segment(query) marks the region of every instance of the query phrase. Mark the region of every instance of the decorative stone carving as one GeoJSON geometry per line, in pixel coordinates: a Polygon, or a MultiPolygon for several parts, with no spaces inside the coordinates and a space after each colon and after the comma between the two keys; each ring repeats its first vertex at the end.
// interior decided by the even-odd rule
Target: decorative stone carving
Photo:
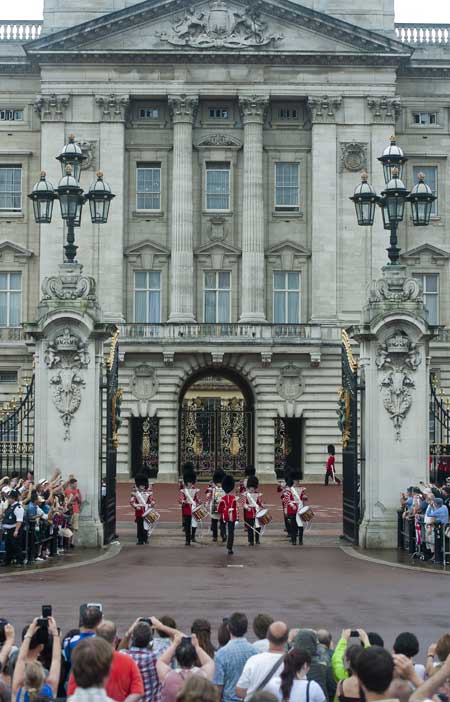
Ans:
{"type": "Polygon", "coordinates": [[[208,238],[212,241],[222,241],[226,239],[227,235],[226,221],[225,217],[216,216],[210,218],[209,221],[210,226],[208,228],[208,238]]]}
{"type": "Polygon", "coordinates": [[[380,97],[367,97],[367,104],[372,113],[375,120],[389,122],[395,122],[400,112],[401,106],[400,97],[392,97],[382,96],[380,97]]]}
{"type": "Polygon", "coordinates": [[[342,102],[342,97],[338,96],[309,96],[307,102],[311,117],[312,122],[333,122],[336,117],[336,113],[341,106],[342,102]]]}
{"type": "Polygon", "coordinates": [[[281,40],[284,35],[268,33],[268,25],[257,8],[249,4],[243,12],[229,9],[226,3],[221,0],[213,0],[209,5],[208,12],[197,11],[190,7],[185,11],[184,15],[177,18],[173,23],[170,31],[157,33],[158,37],[163,41],[176,46],[187,46],[204,49],[211,48],[248,48],[272,45],[281,40]]]}
{"type": "Polygon", "coordinates": [[[389,276],[373,282],[369,292],[369,303],[382,302],[386,302],[402,303],[410,301],[419,303],[423,302],[423,291],[418,281],[412,278],[408,278],[404,272],[404,268],[399,266],[397,271],[389,271],[389,276]]]}
{"type": "Polygon", "coordinates": [[[261,363],[263,368],[270,368],[272,363],[272,353],[270,352],[263,352],[262,350],[261,355],[261,363]]]}
{"type": "Polygon", "coordinates": [[[211,357],[212,365],[215,367],[219,367],[223,365],[224,357],[224,353],[222,352],[213,352],[211,353],[211,357]]]}
{"type": "Polygon", "coordinates": [[[156,378],[154,369],[146,364],[141,364],[134,369],[133,375],[130,381],[130,390],[134,397],[139,400],[149,400],[155,395],[158,389],[158,382],[156,378]]]}
{"type": "Polygon", "coordinates": [[[281,369],[279,378],[277,384],[277,389],[279,394],[283,399],[291,401],[295,400],[302,394],[303,390],[302,378],[300,369],[291,363],[288,364],[288,365],[281,369]]]}
{"type": "Polygon", "coordinates": [[[311,350],[309,356],[310,354],[310,363],[311,367],[316,368],[320,367],[321,359],[321,354],[320,350],[311,350]]]}
{"type": "Polygon", "coordinates": [[[228,147],[241,148],[242,144],[239,139],[229,135],[223,134],[211,134],[203,137],[198,143],[198,147],[228,147]]]}
{"type": "Polygon", "coordinates": [[[112,93],[107,96],[96,96],[95,100],[101,112],[101,116],[103,120],[116,121],[125,121],[127,111],[129,104],[129,96],[125,95],[120,95],[112,93]]]}
{"type": "Polygon", "coordinates": [[[85,158],[81,165],[81,170],[86,170],[92,167],[94,163],[95,158],[96,146],[97,145],[96,141],[78,141],[77,144],[80,148],[85,158]]]}
{"type": "Polygon", "coordinates": [[[41,121],[64,121],[65,117],[65,113],[70,101],[70,95],[58,95],[54,93],[50,95],[38,95],[35,100],[34,107],[35,111],[40,115],[41,121]]]}
{"type": "Polygon", "coordinates": [[[346,170],[352,172],[356,172],[368,169],[367,156],[368,144],[363,142],[341,142],[341,169],[342,171],[346,170]]]}
{"type": "Polygon", "coordinates": [[[57,371],[50,376],[49,383],[52,389],[52,398],[54,405],[61,416],[64,428],[64,440],[70,439],[70,426],[75,414],[80,406],[82,397],[80,392],[86,383],[80,371],[88,366],[90,362],[90,358],[87,348],[88,344],[67,327],[47,346],[44,356],[44,361],[48,369],[57,371]]]}
{"type": "Polygon", "coordinates": [[[257,121],[263,123],[266,117],[269,104],[269,98],[265,96],[252,95],[254,96],[239,96],[239,106],[243,122],[250,121],[257,121]]]}
{"type": "Polygon", "coordinates": [[[68,300],[86,299],[96,304],[96,285],[94,277],[82,275],[82,266],[76,264],[72,267],[65,263],[66,272],[62,266],[59,276],[51,276],[44,279],[41,286],[42,294],[42,302],[53,299],[70,301],[68,300]]]}
{"type": "Polygon", "coordinates": [[[417,347],[401,329],[396,329],[377,350],[376,364],[379,371],[385,371],[380,382],[380,387],[383,394],[383,404],[393,423],[397,442],[401,439],[401,428],[413,401],[411,390],[415,385],[412,373],[417,369],[421,362],[420,352],[417,347]]]}
{"type": "Polygon", "coordinates": [[[169,113],[172,121],[187,121],[194,122],[197,114],[199,102],[198,96],[189,96],[185,94],[180,95],[170,95],[168,98],[168,103],[169,113]]]}
{"type": "Polygon", "coordinates": [[[173,352],[164,351],[163,354],[163,361],[165,366],[167,367],[171,367],[173,366],[174,362],[175,353],[173,352]]]}

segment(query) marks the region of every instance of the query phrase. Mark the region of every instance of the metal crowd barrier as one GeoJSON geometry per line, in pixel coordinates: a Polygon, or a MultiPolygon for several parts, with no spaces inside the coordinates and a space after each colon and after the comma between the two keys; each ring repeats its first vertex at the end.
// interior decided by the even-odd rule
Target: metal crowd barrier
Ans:
{"type": "MultiPolygon", "coordinates": [[[[43,523],[40,524],[39,534],[39,538],[35,538],[35,530],[31,530],[27,528],[22,527],[22,554],[25,562],[27,563],[35,561],[39,553],[42,546],[47,545],[50,557],[56,557],[58,549],[59,528],[43,523]]],[[[5,561],[5,542],[4,531],[0,526],[0,562],[5,561]]]]}
{"type": "MultiPolygon", "coordinates": [[[[404,512],[398,511],[398,549],[408,552],[411,558],[417,558],[421,560],[427,560],[428,549],[427,544],[430,541],[429,534],[422,515],[419,518],[419,529],[416,529],[416,519],[412,518],[404,517],[404,512]]],[[[450,525],[438,524],[432,526],[432,541],[434,544],[434,558],[437,563],[445,566],[450,565],[450,525]]]]}

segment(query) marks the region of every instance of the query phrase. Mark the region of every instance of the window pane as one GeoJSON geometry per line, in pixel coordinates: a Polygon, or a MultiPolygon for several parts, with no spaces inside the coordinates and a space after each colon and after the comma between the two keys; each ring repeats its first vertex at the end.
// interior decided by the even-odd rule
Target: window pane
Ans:
{"type": "Polygon", "coordinates": [[[277,290],[281,290],[285,289],[285,272],[275,271],[274,274],[274,289],[277,290]]]}
{"type": "Polygon", "coordinates": [[[7,318],[7,294],[5,293],[0,293],[0,326],[6,326],[8,321],[7,318]]]}
{"type": "Polygon", "coordinates": [[[428,314],[428,322],[431,324],[438,324],[438,297],[435,293],[431,295],[425,295],[424,298],[425,306],[427,310],[428,314]]]}
{"type": "Polygon", "coordinates": [[[287,276],[288,278],[288,289],[291,290],[299,290],[299,273],[297,272],[288,272],[287,276]]]}
{"type": "Polygon", "coordinates": [[[285,293],[279,292],[274,292],[274,322],[281,324],[286,322],[285,315],[285,293]]]}
{"type": "Polygon", "coordinates": [[[279,207],[298,207],[299,203],[299,163],[288,163],[280,162],[275,164],[275,205],[279,207]]]}
{"type": "Polygon", "coordinates": [[[205,323],[213,323],[216,321],[215,316],[215,307],[216,293],[211,291],[205,291],[205,323]]]}
{"type": "Polygon", "coordinates": [[[218,317],[217,321],[221,323],[228,323],[230,316],[229,309],[230,293],[227,291],[220,291],[218,294],[218,317]]]}
{"type": "Polygon", "coordinates": [[[229,209],[230,175],[229,166],[222,167],[222,169],[207,167],[206,176],[206,186],[207,200],[206,205],[207,209],[229,209]]]}
{"type": "Polygon", "coordinates": [[[424,276],[425,280],[425,286],[426,292],[430,292],[437,293],[438,291],[438,274],[427,274],[424,276]]]}
{"type": "Polygon", "coordinates": [[[146,292],[141,291],[135,293],[135,322],[142,323],[147,323],[146,298],[146,292]]]}
{"type": "Polygon", "coordinates": [[[135,288],[138,289],[146,289],[147,287],[147,272],[135,272],[135,288]]]}
{"type": "Polygon", "coordinates": [[[10,313],[9,326],[18,326],[21,322],[21,294],[17,292],[10,294],[10,313]]]}
{"type": "Polygon", "coordinates": [[[213,290],[216,286],[216,273],[213,271],[207,271],[209,272],[205,272],[205,288],[209,288],[207,289],[213,288],[213,290]]]}
{"type": "Polygon", "coordinates": [[[8,289],[8,274],[6,273],[0,273],[0,290],[4,290],[8,289]]]}
{"type": "Polygon", "coordinates": [[[160,323],[160,291],[153,291],[148,293],[149,297],[149,302],[148,306],[149,310],[149,315],[148,322],[153,324],[160,323]]]}
{"type": "Polygon", "coordinates": [[[299,324],[299,303],[300,297],[298,292],[288,292],[288,323],[295,324],[299,324]]]}
{"type": "Polygon", "coordinates": [[[226,272],[220,271],[218,274],[218,287],[222,289],[229,289],[230,287],[230,272],[226,272]]]}
{"type": "Polygon", "coordinates": [[[152,271],[148,273],[149,279],[149,288],[151,289],[160,290],[160,272],[158,271],[152,271]]]}
{"type": "Polygon", "coordinates": [[[16,166],[12,167],[0,166],[0,209],[20,210],[21,206],[21,167],[16,166]]]}

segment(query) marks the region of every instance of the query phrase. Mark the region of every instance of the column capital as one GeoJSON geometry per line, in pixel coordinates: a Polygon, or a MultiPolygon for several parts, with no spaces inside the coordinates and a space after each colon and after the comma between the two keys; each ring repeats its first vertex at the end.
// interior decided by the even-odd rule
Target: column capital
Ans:
{"type": "Polygon", "coordinates": [[[168,95],[168,102],[169,112],[173,123],[187,122],[192,124],[195,120],[199,103],[199,99],[197,95],[190,95],[183,94],[179,95],[168,95]]]}
{"type": "Polygon", "coordinates": [[[47,121],[53,122],[61,121],[65,121],[66,115],[66,111],[70,102],[71,96],[67,94],[58,95],[54,93],[47,95],[38,95],[35,100],[34,105],[34,109],[39,115],[42,122],[47,121]]]}
{"type": "Polygon", "coordinates": [[[263,124],[266,116],[269,104],[269,97],[261,95],[254,95],[250,96],[239,96],[239,106],[243,123],[257,122],[263,124]]]}
{"type": "Polygon", "coordinates": [[[307,102],[310,114],[311,120],[314,123],[334,123],[336,120],[336,112],[340,109],[342,102],[342,96],[329,96],[325,95],[323,96],[309,96],[307,102]]]}
{"type": "Polygon", "coordinates": [[[101,95],[95,96],[95,101],[100,111],[100,117],[102,121],[119,122],[125,121],[127,111],[129,104],[129,95],[112,94],[106,95],[108,96],[101,95]]]}
{"type": "Polygon", "coordinates": [[[373,121],[394,124],[400,112],[401,106],[401,102],[398,96],[389,97],[385,96],[374,97],[372,96],[367,98],[367,105],[372,114],[373,121]]]}

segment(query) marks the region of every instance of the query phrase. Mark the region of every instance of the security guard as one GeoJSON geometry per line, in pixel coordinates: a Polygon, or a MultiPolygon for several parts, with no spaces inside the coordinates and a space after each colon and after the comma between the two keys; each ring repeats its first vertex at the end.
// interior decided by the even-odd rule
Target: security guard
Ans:
{"type": "Polygon", "coordinates": [[[19,565],[24,565],[24,559],[22,549],[22,527],[24,519],[24,510],[19,500],[19,492],[13,489],[7,496],[8,506],[3,515],[3,521],[2,525],[5,536],[5,560],[4,565],[10,565],[13,559],[19,565]]]}

